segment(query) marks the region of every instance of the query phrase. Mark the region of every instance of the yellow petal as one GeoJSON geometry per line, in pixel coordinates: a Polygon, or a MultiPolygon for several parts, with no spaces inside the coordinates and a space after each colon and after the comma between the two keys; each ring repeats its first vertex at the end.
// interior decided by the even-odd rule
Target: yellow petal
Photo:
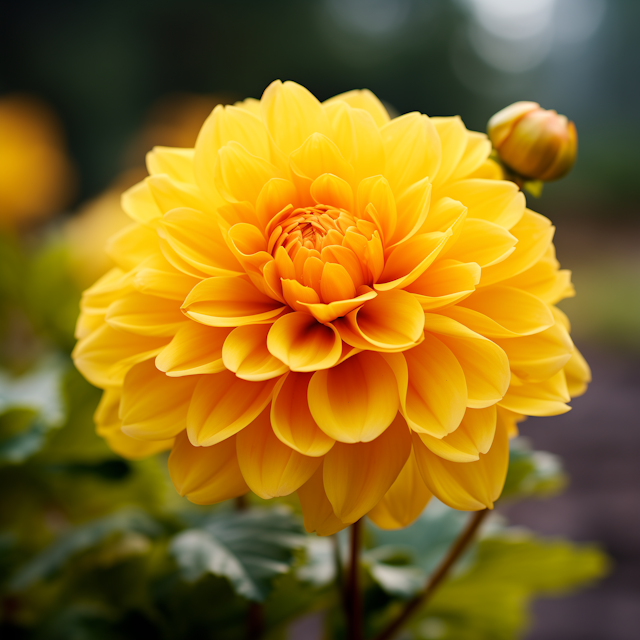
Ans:
{"type": "Polygon", "coordinates": [[[370,113],[361,108],[354,108],[345,102],[337,100],[331,103],[325,103],[324,109],[330,121],[333,131],[333,138],[345,159],[355,169],[355,179],[356,183],[368,176],[383,174],[385,167],[385,159],[383,145],[378,126],[370,113]]]}
{"type": "Polygon", "coordinates": [[[124,380],[120,410],[120,416],[122,420],[122,431],[132,437],[148,440],[160,440],[174,437],[186,427],[186,415],[197,380],[191,377],[177,378],[170,378],[156,368],[153,359],[134,365],[127,374],[124,380]]]}
{"type": "Polygon", "coordinates": [[[329,368],[336,364],[342,354],[342,343],[337,330],[331,325],[325,325],[318,323],[309,313],[294,312],[279,318],[270,328],[268,333],[267,346],[271,354],[283,362],[293,371],[305,372],[329,368]]]}
{"type": "MultiPolygon", "coordinates": [[[[211,213],[214,207],[207,202],[197,185],[177,181],[172,179],[166,174],[152,175],[145,180],[161,212],[165,214],[177,208],[188,208],[211,213]]],[[[223,203],[218,197],[218,204],[223,203]]]]}
{"type": "Polygon", "coordinates": [[[386,171],[385,175],[396,194],[400,194],[414,183],[426,177],[430,178],[436,175],[441,161],[441,143],[436,128],[426,115],[415,113],[409,113],[390,121],[381,128],[381,132],[386,156],[386,171]]]}
{"type": "Polygon", "coordinates": [[[500,263],[483,268],[481,286],[487,286],[517,275],[532,266],[542,258],[547,250],[552,240],[555,229],[547,218],[527,209],[521,220],[510,230],[511,235],[517,238],[518,242],[513,253],[500,263]]]}
{"type": "Polygon", "coordinates": [[[390,246],[395,246],[406,241],[414,235],[423,227],[430,211],[432,188],[430,180],[426,177],[412,185],[397,197],[397,207],[398,215],[394,234],[390,241],[390,246]]]}
{"type": "Polygon", "coordinates": [[[156,367],[170,377],[176,377],[209,373],[217,373],[225,370],[222,358],[222,349],[224,342],[231,330],[230,328],[209,327],[195,322],[189,322],[178,330],[171,341],[157,356],[155,361],[156,367]]]}
{"type": "Polygon", "coordinates": [[[323,477],[326,494],[337,517],[344,522],[355,522],[372,509],[383,497],[393,484],[407,461],[411,452],[411,439],[410,432],[404,420],[399,414],[392,424],[378,437],[372,441],[353,444],[336,443],[324,458],[323,477]]]}
{"type": "Polygon", "coordinates": [[[134,292],[111,304],[106,315],[106,323],[115,328],[146,336],[172,336],[186,321],[180,310],[180,303],[175,300],[146,295],[134,292]]]}
{"type": "Polygon", "coordinates": [[[436,309],[450,305],[471,295],[480,279],[481,269],[476,263],[463,263],[449,259],[437,260],[437,261],[414,282],[408,286],[406,290],[412,293],[425,311],[436,309]]]}
{"type": "Polygon", "coordinates": [[[262,270],[265,264],[273,258],[267,251],[267,243],[262,233],[257,227],[252,224],[246,223],[240,223],[232,226],[228,231],[228,238],[232,251],[244,269],[250,276],[255,275],[259,275],[261,280],[262,270]]]}
{"type": "MultiPolygon", "coordinates": [[[[482,315],[482,317],[476,316],[471,321],[471,316],[460,321],[471,329],[488,337],[510,337],[536,334],[553,325],[554,319],[547,305],[534,295],[515,288],[499,285],[495,285],[489,288],[478,290],[453,308],[444,310],[443,314],[447,315],[463,308],[470,310],[482,315]]],[[[450,315],[455,319],[459,319],[454,315],[450,315]]]]}
{"type": "Polygon", "coordinates": [[[420,277],[434,262],[452,234],[450,229],[446,233],[434,232],[416,235],[396,247],[390,254],[378,282],[374,284],[374,288],[379,291],[387,291],[391,289],[407,287],[420,277]]]}
{"type": "Polygon", "coordinates": [[[455,430],[459,425],[464,415],[467,403],[467,390],[464,372],[456,357],[446,345],[432,334],[426,332],[424,341],[418,346],[403,353],[408,366],[408,386],[402,412],[412,430],[440,438],[455,430]]]}
{"type": "Polygon", "coordinates": [[[196,142],[194,163],[196,176],[200,187],[207,196],[215,201],[216,194],[212,179],[218,157],[218,151],[228,143],[234,141],[242,145],[247,151],[255,156],[268,160],[270,156],[267,132],[259,116],[236,106],[226,106],[218,105],[207,119],[201,129],[196,142]]]}
{"type": "Polygon", "coordinates": [[[263,322],[270,323],[285,309],[282,304],[266,296],[257,290],[253,284],[243,277],[213,277],[199,283],[190,293],[184,302],[182,309],[186,315],[203,324],[222,327],[229,326],[239,326],[263,322]]]}
{"type": "Polygon", "coordinates": [[[466,129],[459,116],[451,117],[432,117],[431,121],[435,127],[439,135],[442,147],[442,160],[437,175],[432,176],[432,183],[436,186],[440,186],[446,183],[449,178],[457,167],[464,153],[467,143],[466,129]]]}
{"type": "Polygon", "coordinates": [[[335,323],[343,340],[356,348],[386,351],[396,351],[411,348],[422,340],[424,325],[424,313],[420,305],[413,295],[401,290],[382,292],[374,299],[364,303],[360,308],[351,312],[343,319],[335,323]]]}
{"type": "Polygon", "coordinates": [[[278,169],[268,161],[252,154],[240,144],[232,141],[218,151],[218,159],[215,166],[213,177],[217,189],[224,199],[230,202],[248,202],[255,205],[260,193],[266,183],[274,177],[283,177],[278,169]]]}
{"type": "Polygon", "coordinates": [[[236,451],[236,440],[235,435],[213,446],[205,447],[192,446],[185,431],[177,437],[168,461],[168,468],[171,479],[178,493],[196,504],[213,504],[248,493],[249,488],[245,482],[239,467],[236,451]]]}
{"type": "Polygon", "coordinates": [[[317,100],[308,90],[296,83],[289,81],[283,83],[278,80],[271,83],[264,93],[261,100],[261,108],[263,121],[277,150],[286,156],[300,147],[309,136],[316,132],[325,135],[330,135],[330,125],[321,105],[317,100]]]}
{"type": "Polygon", "coordinates": [[[271,354],[267,348],[267,335],[270,329],[270,325],[245,325],[234,329],[225,340],[222,352],[222,360],[227,369],[234,372],[238,378],[250,381],[262,381],[281,376],[289,370],[287,366],[271,354]]]}
{"type": "Polygon", "coordinates": [[[286,445],[276,437],[270,424],[269,411],[265,410],[256,420],[237,435],[237,448],[238,460],[244,479],[255,494],[264,499],[289,495],[300,488],[314,473],[322,463],[322,458],[305,456],[286,445]]]}
{"type": "Polygon", "coordinates": [[[511,369],[522,381],[541,381],[551,377],[561,370],[569,360],[573,352],[574,347],[568,332],[560,323],[556,321],[555,325],[544,331],[534,335],[496,341],[508,356],[511,369]]]}
{"type": "Polygon", "coordinates": [[[509,258],[514,252],[518,239],[502,226],[479,219],[467,218],[463,226],[460,236],[447,251],[447,257],[466,263],[475,263],[482,267],[484,276],[484,268],[501,262],[509,258]]]}
{"type": "Polygon", "coordinates": [[[120,268],[114,268],[108,272],[94,283],[93,285],[83,292],[80,306],[83,311],[105,314],[111,304],[126,295],[134,291],[132,274],[123,272],[120,268]]]}
{"type": "Polygon", "coordinates": [[[320,536],[332,535],[347,527],[351,523],[344,523],[334,515],[333,509],[325,493],[323,481],[323,467],[321,465],[305,484],[298,489],[297,493],[302,507],[304,526],[306,531],[310,533],[315,532],[320,536]]]}
{"type": "Polygon", "coordinates": [[[133,220],[142,224],[150,225],[162,217],[162,213],[155,200],[151,192],[147,183],[143,180],[123,193],[121,199],[121,204],[122,208],[133,220]]]}
{"type": "Polygon", "coordinates": [[[519,435],[518,423],[527,419],[524,415],[512,412],[500,406],[497,406],[497,423],[501,425],[507,431],[509,439],[516,437],[519,435]]]}
{"type": "Polygon", "coordinates": [[[516,184],[510,181],[504,181],[473,179],[468,179],[447,185],[438,191],[440,197],[447,197],[462,202],[468,209],[468,217],[482,219],[510,229],[519,222],[525,211],[525,197],[519,190],[516,184]]]}
{"type": "Polygon", "coordinates": [[[199,281],[198,279],[183,273],[173,267],[160,253],[146,260],[140,265],[140,269],[136,272],[133,280],[135,288],[142,294],[152,295],[175,300],[183,301],[191,290],[199,281]]]}
{"type": "Polygon", "coordinates": [[[310,190],[310,195],[317,204],[325,204],[330,205],[338,209],[343,209],[349,211],[353,211],[353,191],[349,183],[337,176],[329,173],[325,173],[316,178],[311,185],[310,190]]]}
{"type": "Polygon", "coordinates": [[[295,209],[300,205],[297,191],[293,183],[289,180],[281,178],[272,178],[263,187],[258,197],[256,205],[256,213],[258,222],[263,230],[266,229],[270,221],[288,205],[295,209]]]}
{"type": "Polygon", "coordinates": [[[378,295],[376,291],[371,290],[349,300],[342,300],[325,304],[322,303],[300,302],[300,306],[304,309],[307,309],[320,323],[329,323],[338,318],[345,315],[361,306],[366,302],[374,299],[378,295]]]}
{"type": "Polygon", "coordinates": [[[443,315],[425,314],[425,329],[435,334],[454,354],[464,373],[468,392],[467,407],[481,408],[493,405],[504,397],[509,385],[511,376],[509,361],[503,349],[497,344],[472,331],[465,326],[443,315]]]}
{"type": "MultiPolygon", "coordinates": [[[[242,267],[234,256],[224,240],[215,218],[210,215],[191,209],[182,208],[173,210],[166,214],[160,222],[158,232],[160,236],[181,259],[199,271],[212,276],[224,276],[235,275],[243,272],[242,267]]],[[[172,260],[173,254],[168,254],[163,251],[167,260],[179,269],[181,265],[172,260]]]]}
{"type": "Polygon", "coordinates": [[[306,304],[317,304],[321,301],[318,294],[313,288],[302,285],[295,279],[289,279],[281,278],[282,293],[286,302],[292,309],[299,311],[304,311],[306,304]]]}
{"type": "Polygon", "coordinates": [[[261,382],[251,382],[237,378],[231,371],[202,376],[199,380],[194,392],[187,416],[187,428],[190,441],[197,446],[210,446],[216,444],[237,433],[253,421],[264,409],[269,404],[273,390],[277,382],[277,378],[261,382]]]}
{"type": "Polygon", "coordinates": [[[395,198],[388,181],[382,175],[375,175],[361,180],[357,190],[357,212],[360,217],[371,220],[379,230],[383,239],[389,246],[397,224],[397,211],[395,198]]]}
{"type": "Polygon", "coordinates": [[[368,442],[376,438],[387,429],[394,419],[398,410],[398,394],[394,373],[381,355],[371,352],[365,352],[350,358],[331,369],[319,371],[314,374],[308,387],[308,400],[311,413],[318,426],[330,437],[341,442],[353,443],[360,442],[368,442]]]}
{"type": "Polygon", "coordinates": [[[496,430],[497,418],[497,411],[495,405],[481,409],[467,409],[460,425],[455,431],[440,439],[435,438],[427,434],[418,434],[425,445],[434,453],[442,458],[455,462],[469,462],[479,460],[480,454],[487,454],[492,444],[496,430]]]}
{"type": "Polygon", "coordinates": [[[310,412],[307,399],[308,393],[308,386],[313,374],[307,373],[296,373],[292,372],[281,378],[275,388],[271,409],[271,422],[274,433],[282,442],[303,455],[317,457],[322,456],[330,450],[335,441],[324,433],[317,425],[310,412]]]}
{"type": "Polygon", "coordinates": [[[574,347],[571,357],[564,368],[568,391],[572,398],[582,395],[586,390],[588,385],[591,381],[591,373],[590,368],[586,361],[578,349],[574,347]]]}
{"type": "Polygon", "coordinates": [[[351,300],[356,296],[356,288],[348,272],[342,265],[329,262],[324,265],[320,284],[322,300],[327,304],[338,301],[351,300]]]}
{"type": "Polygon", "coordinates": [[[191,148],[179,148],[156,146],[146,156],[146,165],[150,175],[167,174],[172,180],[194,184],[195,183],[194,162],[195,150],[191,148]]]}
{"type": "Polygon", "coordinates": [[[568,412],[571,408],[566,404],[570,399],[565,372],[561,370],[549,379],[539,382],[518,382],[515,376],[507,393],[499,404],[506,409],[518,413],[531,416],[542,416],[559,415],[568,412]]]}
{"type": "Polygon", "coordinates": [[[506,430],[498,424],[492,445],[488,453],[480,455],[480,459],[474,462],[458,463],[443,459],[432,452],[426,447],[417,434],[413,433],[413,445],[419,470],[427,486],[440,501],[455,509],[472,511],[493,508],[495,501],[499,498],[505,482],[509,458],[508,436],[506,430]]]}
{"type": "Polygon", "coordinates": [[[488,160],[490,154],[492,150],[492,145],[486,134],[472,131],[466,131],[466,146],[462,158],[448,180],[449,184],[470,177],[482,177],[474,174],[487,162],[491,162],[496,168],[496,176],[492,179],[502,179],[503,173],[497,164],[492,161],[488,160]]]}
{"type": "Polygon", "coordinates": [[[340,101],[344,102],[353,108],[364,110],[371,115],[377,127],[381,127],[391,120],[386,109],[377,97],[368,89],[352,90],[335,96],[322,103],[326,108],[331,106],[340,101]]]}
{"type": "Polygon", "coordinates": [[[134,268],[147,258],[157,252],[158,248],[158,241],[156,233],[154,229],[150,227],[141,225],[137,223],[129,225],[111,237],[106,243],[105,250],[109,257],[114,261],[116,265],[127,271],[134,268]]]}
{"type": "Polygon", "coordinates": [[[79,340],[72,354],[76,366],[86,379],[96,386],[104,388],[108,387],[121,386],[125,376],[131,367],[138,363],[156,356],[167,344],[169,338],[141,336],[115,329],[105,323],[94,332],[79,340]]]}
{"type": "Polygon", "coordinates": [[[394,483],[378,503],[367,515],[377,526],[383,529],[392,530],[408,526],[414,522],[427,505],[432,496],[420,475],[413,450],[394,483]]]}

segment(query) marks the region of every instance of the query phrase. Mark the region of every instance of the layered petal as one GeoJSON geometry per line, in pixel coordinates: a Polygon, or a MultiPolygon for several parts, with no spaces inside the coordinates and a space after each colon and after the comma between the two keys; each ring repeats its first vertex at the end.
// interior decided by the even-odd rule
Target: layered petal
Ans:
{"type": "Polygon", "coordinates": [[[345,528],[351,524],[342,522],[334,513],[333,508],[325,492],[323,478],[323,467],[321,464],[308,481],[298,489],[297,493],[302,508],[304,527],[308,533],[316,532],[319,536],[327,536],[332,535],[345,528]]]}

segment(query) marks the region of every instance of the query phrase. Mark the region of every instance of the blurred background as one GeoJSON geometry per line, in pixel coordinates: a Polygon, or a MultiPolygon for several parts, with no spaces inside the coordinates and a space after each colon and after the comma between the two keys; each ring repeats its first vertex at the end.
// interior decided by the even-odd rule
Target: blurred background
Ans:
{"type": "Polygon", "coordinates": [[[109,267],[101,249],[104,238],[126,224],[118,205],[119,193],[144,176],[144,155],[153,145],[190,146],[213,105],[259,95],[274,78],[296,80],[322,100],[351,88],[370,88],[396,114],[416,110],[432,115],[460,115],[469,128],[484,131],[490,115],[516,100],[532,100],[566,115],[576,123],[579,137],[578,162],[570,176],[560,183],[546,185],[541,199],[529,198],[529,205],[556,223],[557,257],[573,273],[578,296],[561,304],[573,322],[573,336],[592,367],[594,380],[586,396],[575,401],[573,411],[561,417],[527,420],[521,431],[534,445],[562,456],[571,484],[561,497],[519,504],[505,509],[512,521],[547,534],[601,542],[614,561],[613,572],[596,587],[560,601],[537,601],[529,640],[632,640],[640,627],[640,363],[640,207],[638,199],[640,128],[640,4],[635,0],[227,0],[137,0],[81,1],[26,0],[3,3],[0,45],[0,227],[3,233],[0,275],[4,295],[0,354],[4,367],[20,373],[53,342],[70,347],[78,293],[109,267]],[[25,267],[24,252],[37,247],[38,259],[25,267]]]}

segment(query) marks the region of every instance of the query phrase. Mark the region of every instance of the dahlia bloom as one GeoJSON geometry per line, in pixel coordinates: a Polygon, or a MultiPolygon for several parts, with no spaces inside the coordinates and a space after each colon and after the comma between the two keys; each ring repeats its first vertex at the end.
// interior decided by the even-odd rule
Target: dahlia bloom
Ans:
{"type": "Polygon", "coordinates": [[[109,251],[117,266],[84,293],[74,359],[82,374],[105,391],[96,415],[97,428],[117,453],[136,458],[170,448],[169,471],[178,491],[197,504],[214,503],[252,491],[264,499],[298,492],[307,529],[327,536],[368,514],[380,527],[395,528],[410,525],[433,495],[462,511],[491,508],[502,490],[508,463],[508,438],[523,417],[553,415],[568,411],[567,401],[584,390],[590,371],[570,340],[567,319],[554,305],[573,292],[568,271],[559,270],[552,243],[553,229],[548,219],[527,209],[524,196],[513,182],[500,180],[486,135],[467,131],[459,118],[431,118],[414,112],[391,120],[380,102],[369,91],[353,91],[320,103],[302,86],[277,81],[269,86],[261,99],[215,109],[202,128],[194,149],[155,148],[148,156],[149,177],[123,195],[122,206],[134,222],[110,240],[109,251]]]}

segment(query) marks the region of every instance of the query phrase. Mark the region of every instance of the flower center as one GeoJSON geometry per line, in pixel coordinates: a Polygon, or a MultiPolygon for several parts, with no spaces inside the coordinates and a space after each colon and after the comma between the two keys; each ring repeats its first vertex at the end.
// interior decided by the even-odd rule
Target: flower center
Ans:
{"type": "Polygon", "coordinates": [[[274,256],[279,248],[283,247],[293,260],[301,248],[320,253],[325,246],[341,244],[345,233],[350,227],[356,226],[353,218],[345,211],[326,205],[319,204],[312,207],[296,208],[289,206],[282,210],[272,219],[267,227],[267,232],[269,236],[268,251],[274,256]]]}

